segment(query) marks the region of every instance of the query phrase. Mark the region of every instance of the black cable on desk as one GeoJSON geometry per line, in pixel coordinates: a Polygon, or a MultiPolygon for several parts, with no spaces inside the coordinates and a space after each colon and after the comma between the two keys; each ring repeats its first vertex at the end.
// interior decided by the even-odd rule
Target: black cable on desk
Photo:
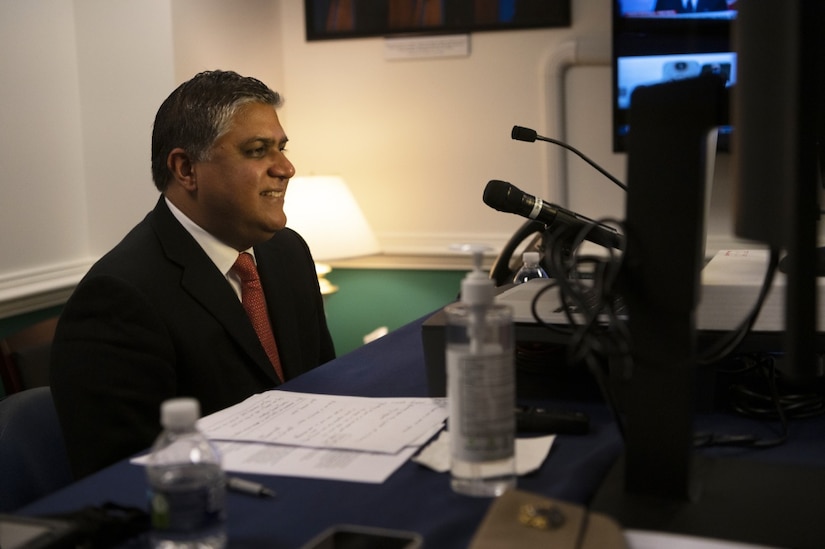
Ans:
{"type": "MultiPolygon", "coordinates": [[[[608,257],[583,255],[578,253],[590,227],[586,227],[571,236],[570,229],[561,228],[551,232],[545,243],[547,264],[552,282],[535,294],[531,306],[531,311],[536,321],[546,329],[564,334],[570,337],[567,347],[569,364],[584,363],[592,374],[604,399],[616,420],[620,434],[624,437],[624,424],[603,365],[603,358],[629,360],[629,336],[626,325],[620,318],[622,313],[615,288],[621,268],[623,253],[613,248],[606,248],[608,257]],[[537,306],[544,293],[557,289],[563,312],[567,318],[568,326],[563,326],[548,323],[540,317],[537,306]],[[592,268],[593,275],[586,278],[582,276],[582,266],[592,268]]],[[[623,225],[618,221],[607,219],[597,223],[623,225]]]]}
{"type": "Polygon", "coordinates": [[[803,393],[787,391],[780,391],[779,384],[782,380],[781,375],[776,363],[777,357],[766,352],[737,356],[737,360],[745,365],[739,376],[743,378],[748,374],[753,374],[752,379],[764,387],[755,387],[748,385],[744,379],[728,388],[732,407],[738,413],[759,419],[786,421],[790,419],[801,419],[817,416],[825,413],[825,397],[816,393],[803,393]]]}
{"type": "MultiPolygon", "coordinates": [[[[608,249],[608,257],[587,256],[578,253],[586,235],[586,228],[571,240],[569,233],[561,229],[550,234],[545,248],[548,253],[548,266],[553,282],[538,292],[531,305],[531,311],[537,322],[549,330],[569,335],[568,358],[571,364],[584,363],[594,377],[605,400],[616,419],[620,431],[624,437],[623,419],[615,400],[602,359],[606,358],[617,362],[621,371],[630,371],[632,360],[630,352],[630,337],[615,287],[621,268],[623,254],[613,249],[608,249]],[[544,292],[558,290],[561,305],[569,325],[562,327],[545,322],[538,313],[538,304],[544,292]],[[581,274],[583,265],[592,268],[593,275],[585,279],[581,274]]],[[[804,417],[825,411],[821,400],[811,399],[809,395],[780,395],[777,388],[775,364],[771,361],[764,379],[768,381],[767,395],[741,385],[731,386],[731,402],[735,411],[761,419],[779,420],[782,432],[776,439],[764,440],[752,435],[723,435],[708,433],[698,433],[695,438],[696,447],[721,446],[771,447],[784,443],[787,437],[788,417],[804,417]]],[[[770,291],[779,260],[779,250],[772,250],[760,292],[752,308],[736,329],[723,335],[700,355],[698,364],[714,364],[729,356],[751,330],[770,291]]],[[[606,220],[601,223],[623,224],[614,220],[606,220]]]]}
{"type": "Polygon", "coordinates": [[[737,356],[734,360],[742,367],[726,371],[735,375],[740,379],[728,388],[729,405],[734,412],[763,421],[778,421],[781,430],[778,436],[772,439],[764,439],[751,435],[723,435],[708,433],[698,434],[695,441],[696,447],[723,446],[734,446],[754,448],[770,448],[784,444],[787,440],[790,420],[812,417],[825,413],[825,397],[815,393],[798,393],[781,391],[779,385],[781,376],[776,364],[776,356],[766,353],[753,353],[737,356]]]}

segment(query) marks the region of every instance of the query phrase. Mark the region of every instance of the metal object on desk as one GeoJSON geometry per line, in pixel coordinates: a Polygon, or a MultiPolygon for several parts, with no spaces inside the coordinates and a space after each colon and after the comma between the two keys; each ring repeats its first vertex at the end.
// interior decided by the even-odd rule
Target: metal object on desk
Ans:
{"type": "Polygon", "coordinates": [[[521,490],[510,490],[493,502],[474,536],[469,549],[508,549],[515,547],[522,549],[544,549],[550,547],[561,549],[628,549],[624,534],[618,523],[604,515],[590,512],[585,507],[543,497],[521,490]]]}

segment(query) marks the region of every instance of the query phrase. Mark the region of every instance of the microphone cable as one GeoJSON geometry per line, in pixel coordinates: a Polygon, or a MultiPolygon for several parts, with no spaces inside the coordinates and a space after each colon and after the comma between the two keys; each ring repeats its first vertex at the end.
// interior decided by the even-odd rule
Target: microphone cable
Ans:
{"type": "MultiPolygon", "coordinates": [[[[547,329],[570,337],[567,349],[569,363],[585,363],[595,380],[603,397],[616,421],[621,437],[625,438],[624,422],[609,382],[602,359],[630,361],[630,338],[626,323],[621,318],[623,312],[619,295],[615,287],[621,271],[623,254],[607,246],[608,257],[580,254],[580,248],[589,233],[599,224],[615,225],[623,229],[623,222],[607,218],[583,226],[571,240],[570,227],[559,227],[549,232],[545,248],[550,251],[548,266],[552,282],[536,293],[531,302],[531,312],[537,323],[547,329]],[[562,309],[568,321],[568,325],[551,324],[540,317],[537,307],[543,293],[557,289],[562,309]],[[587,265],[592,268],[592,276],[584,279],[581,267],[587,265]]],[[[511,132],[511,139],[529,142],[540,140],[559,146],[575,154],[623,190],[627,191],[628,186],[576,148],[562,141],[538,135],[535,130],[514,125],[511,132]]],[[[623,230],[618,230],[622,250],[625,245],[623,230]]]]}
{"type": "Polygon", "coordinates": [[[768,353],[751,353],[734,358],[744,366],[722,372],[737,376],[741,380],[727,388],[732,410],[736,413],[762,421],[778,421],[780,430],[777,436],[771,439],[762,439],[754,435],[736,435],[705,433],[696,433],[694,440],[695,446],[699,448],[729,446],[763,449],[775,447],[785,443],[789,435],[789,420],[814,417],[825,413],[825,397],[814,392],[804,393],[781,391],[778,384],[781,379],[776,363],[776,356],[768,353]],[[752,374],[750,380],[744,379],[747,374],[752,374]]]}
{"type": "MultiPolygon", "coordinates": [[[[622,372],[632,372],[631,340],[616,283],[621,271],[623,255],[608,247],[608,258],[580,255],[579,250],[591,225],[581,229],[568,247],[570,228],[562,227],[550,232],[545,248],[550,250],[548,266],[552,282],[533,296],[531,311],[535,320],[546,329],[569,336],[568,359],[573,363],[584,362],[594,377],[604,398],[616,420],[623,438],[625,432],[622,419],[602,363],[603,359],[619,361],[622,372]],[[568,321],[568,326],[548,323],[540,317],[537,305],[544,292],[557,289],[562,309],[568,321]],[[588,283],[581,277],[581,265],[592,265],[593,274],[588,283]]],[[[778,395],[775,366],[772,361],[769,375],[769,395],[761,394],[741,385],[731,386],[731,399],[735,411],[755,417],[778,419],[782,427],[782,434],[774,440],[764,441],[750,435],[720,435],[696,433],[695,447],[720,446],[742,446],[765,448],[783,444],[787,437],[787,413],[800,418],[825,412],[825,403],[821,397],[812,400],[810,395],[778,395]]],[[[728,358],[751,331],[771,290],[781,251],[771,247],[767,268],[760,291],[751,310],[734,330],[727,332],[697,356],[697,365],[710,365],[728,358]]],[[[627,186],[576,148],[562,141],[538,135],[535,130],[515,125],[511,133],[511,139],[529,142],[540,140],[554,144],[574,153],[626,192],[627,186]]],[[[620,226],[619,235],[626,233],[623,222],[605,218],[597,222],[620,226]]]]}
{"type": "MultiPolygon", "coordinates": [[[[750,332],[760,312],[771,287],[779,261],[779,250],[771,249],[769,262],[761,290],[753,307],[750,312],[736,329],[727,333],[700,355],[699,360],[699,365],[706,365],[722,360],[731,354],[750,332]]],[[[544,141],[561,147],[574,153],[622,189],[627,191],[627,185],[611,174],[576,148],[562,141],[537,134],[535,130],[517,125],[512,128],[511,139],[528,142],[544,141]]]]}
{"type": "Polygon", "coordinates": [[[728,387],[732,397],[732,408],[738,413],[759,419],[778,420],[785,423],[789,419],[803,419],[817,416],[825,413],[825,397],[815,392],[803,393],[786,389],[780,390],[779,383],[782,379],[780,371],[776,363],[777,356],[770,353],[753,353],[736,357],[736,361],[743,362],[744,368],[726,371],[743,379],[747,373],[755,373],[754,384],[746,384],[747,379],[728,387]]]}
{"type": "MultiPolygon", "coordinates": [[[[551,282],[536,293],[531,302],[531,313],[538,324],[548,330],[562,333],[570,338],[567,347],[569,364],[584,363],[594,378],[601,394],[615,419],[621,436],[625,436],[624,422],[611,387],[608,374],[605,370],[604,359],[626,361],[630,359],[630,339],[626,324],[621,317],[623,313],[615,287],[622,264],[623,254],[614,248],[608,248],[608,257],[580,254],[581,246],[593,226],[585,226],[572,235],[570,227],[561,227],[549,233],[546,249],[550,251],[548,265],[551,282]],[[562,310],[568,321],[567,325],[552,324],[541,318],[537,306],[544,293],[556,289],[562,310]],[[581,269],[589,266],[590,275],[584,276],[581,269]]],[[[598,222],[622,226],[621,222],[611,219],[605,219],[598,222]]]]}

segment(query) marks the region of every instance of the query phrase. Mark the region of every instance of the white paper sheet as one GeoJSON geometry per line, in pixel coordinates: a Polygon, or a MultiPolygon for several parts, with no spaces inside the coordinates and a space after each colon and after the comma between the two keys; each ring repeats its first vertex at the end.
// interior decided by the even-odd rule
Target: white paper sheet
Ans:
{"type": "MultiPolygon", "coordinates": [[[[517,476],[525,475],[538,469],[546,458],[555,439],[555,435],[516,439],[515,454],[516,460],[515,469],[517,476]]],[[[449,431],[443,431],[439,436],[423,449],[413,460],[418,463],[438,472],[445,472],[450,470],[449,431]]]]}
{"type": "MultiPolygon", "coordinates": [[[[198,426],[217,445],[222,457],[223,468],[230,472],[289,476],[371,483],[382,483],[443,427],[447,412],[446,399],[413,398],[377,399],[362,397],[345,397],[277,391],[273,391],[253,396],[239,404],[201,419],[198,426]],[[262,442],[249,440],[259,436],[262,442]],[[345,448],[355,443],[357,449],[345,448]],[[285,445],[274,442],[289,441],[285,445]],[[297,437],[296,430],[304,434],[297,437]],[[322,448],[327,443],[332,448],[322,448]]],[[[132,463],[145,466],[147,455],[132,459],[132,463]]]]}
{"type": "Polygon", "coordinates": [[[257,394],[236,405],[202,418],[197,425],[211,440],[259,442],[306,447],[355,450],[396,454],[422,437],[433,434],[441,428],[447,416],[445,399],[417,398],[375,398],[299,393],[275,390],[257,394]]]}
{"type": "Polygon", "coordinates": [[[667,533],[637,530],[626,530],[625,537],[631,549],[660,549],[664,548],[671,549],[781,549],[775,547],[720,540],[667,533]]]}
{"type": "Polygon", "coordinates": [[[348,450],[332,450],[256,443],[218,442],[218,447],[223,457],[223,466],[226,471],[241,473],[263,474],[369,483],[382,483],[417,451],[417,447],[407,447],[395,454],[367,452],[348,450]]]}
{"type": "MultiPolygon", "coordinates": [[[[221,455],[223,469],[228,472],[299,477],[379,484],[383,482],[417,451],[418,445],[406,447],[396,454],[365,452],[349,450],[333,450],[261,443],[216,441],[214,443],[221,455]]],[[[148,460],[148,453],[130,459],[131,464],[145,466],[148,460]]]]}

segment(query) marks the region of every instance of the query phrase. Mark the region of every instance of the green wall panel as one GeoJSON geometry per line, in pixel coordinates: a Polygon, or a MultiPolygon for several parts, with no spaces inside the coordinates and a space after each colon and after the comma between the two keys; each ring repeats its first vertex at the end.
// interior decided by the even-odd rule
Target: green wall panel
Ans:
{"type": "MultiPolygon", "coordinates": [[[[339,356],[351,351],[362,345],[364,336],[379,327],[386,326],[389,330],[393,330],[436,310],[456,299],[465,273],[461,271],[370,269],[350,269],[338,268],[328,275],[329,280],[340,288],[337,292],[325,298],[325,306],[330,330],[339,356]]],[[[21,329],[60,312],[62,306],[40,310],[0,320],[0,339],[21,329]]],[[[4,394],[0,381],[0,397],[4,394]]]]}
{"type": "Polygon", "coordinates": [[[440,308],[456,299],[460,288],[460,282],[466,273],[461,271],[356,269],[337,268],[326,277],[339,288],[336,293],[326,296],[325,303],[329,327],[339,356],[353,350],[363,344],[363,336],[385,325],[391,331],[440,308]]]}
{"type": "Polygon", "coordinates": [[[58,314],[63,310],[61,305],[6,318],[0,320],[0,340],[15,333],[20,330],[29,326],[58,314]]]}

